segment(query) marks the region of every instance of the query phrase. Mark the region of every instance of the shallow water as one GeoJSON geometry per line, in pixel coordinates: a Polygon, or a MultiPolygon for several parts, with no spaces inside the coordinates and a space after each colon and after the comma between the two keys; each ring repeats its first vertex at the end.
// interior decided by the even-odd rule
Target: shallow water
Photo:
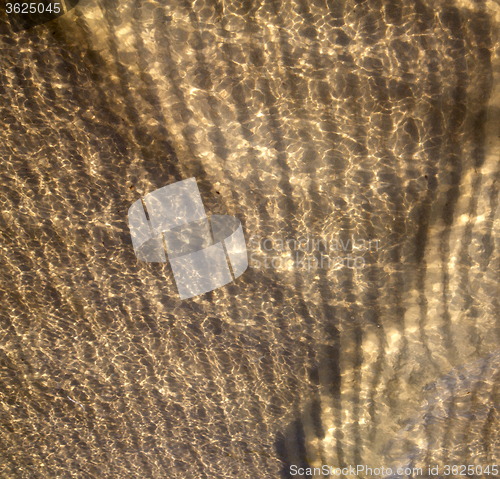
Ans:
{"type": "Polygon", "coordinates": [[[0,476],[8,478],[68,477],[89,478],[265,478],[292,477],[291,467],[365,465],[375,467],[439,465],[441,478],[446,464],[494,465],[499,459],[498,413],[499,261],[498,6],[492,2],[269,2],[83,2],[58,20],[21,32],[12,31],[3,12],[0,25],[1,156],[0,285],[2,311],[0,329],[0,476]],[[227,286],[181,302],[169,263],[139,263],[134,254],[126,215],[133,202],[159,188],[195,176],[207,213],[237,216],[243,225],[249,258],[248,271],[227,286]]]}

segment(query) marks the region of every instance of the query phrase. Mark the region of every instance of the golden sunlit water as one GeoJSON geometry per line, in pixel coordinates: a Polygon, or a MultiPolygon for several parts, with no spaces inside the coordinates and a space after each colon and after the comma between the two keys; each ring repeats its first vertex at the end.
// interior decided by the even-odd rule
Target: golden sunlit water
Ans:
{"type": "Polygon", "coordinates": [[[499,210],[500,96],[498,44],[500,6],[494,1],[365,0],[164,1],[84,0],[60,19],[14,32],[3,4],[0,19],[0,297],[0,477],[5,478],[200,478],[385,477],[465,477],[455,465],[474,466],[468,477],[498,478],[499,454],[500,229],[499,210]],[[161,187],[194,177],[209,214],[237,216],[243,226],[250,267],[229,285],[181,301],[170,265],[136,260],[126,215],[132,203],[161,187]],[[379,475],[350,469],[360,466],[379,469],[379,475]],[[306,468],[328,468],[322,476],[306,468]]]}

